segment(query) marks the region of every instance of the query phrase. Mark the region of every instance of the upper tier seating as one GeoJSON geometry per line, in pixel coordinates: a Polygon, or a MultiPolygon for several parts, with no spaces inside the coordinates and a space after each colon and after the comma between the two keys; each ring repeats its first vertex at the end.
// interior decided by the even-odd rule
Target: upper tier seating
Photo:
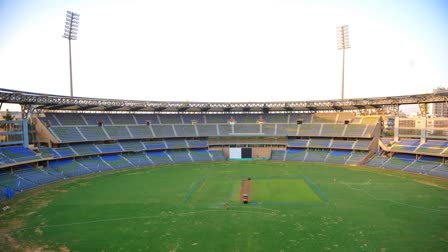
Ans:
{"type": "Polygon", "coordinates": [[[49,129],[53,134],[54,135],[63,142],[75,142],[86,141],[87,139],[81,135],[81,134],[77,127],[71,127],[65,126],[63,127],[50,127],[49,129]]]}
{"type": "Polygon", "coordinates": [[[173,137],[206,137],[240,135],[252,136],[256,135],[273,136],[310,136],[333,137],[370,137],[376,125],[360,124],[345,124],[340,122],[354,117],[351,113],[338,113],[296,114],[214,114],[200,115],[150,114],[77,114],[49,113],[41,119],[51,118],[56,124],[49,127],[50,132],[59,140],[64,143],[108,140],[158,138],[173,137]],[[296,124],[299,120],[303,124],[296,124]],[[231,124],[229,119],[233,120],[231,124]],[[290,123],[281,123],[287,121],[290,123]]]}
{"type": "Polygon", "coordinates": [[[137,124],[144,125],[148,124],[146,123],[155,124],[160,124],[160,119],[159,121],[158,115],[152,114],[136,114],[134,115],[133,115],[137,122],[137,124]]]}
{"type": "Polygon", "coordinates": [[[145,138],[149,138],[154,137],[154,134],[149,126],[143,125],[133,125],[127,127],[129,130],[133,138],[139,138],[137,139],[145,138]]]}
{"type": "Polygon", "coordinates": [[[112,139],[106,135],[106,133],[104,130],[105,127],[91,126],[86,126],[82,127],[78,127],[78,128],[82,134],[86,139],[91,141],[98,140],[103,140],[112,139]]]}
{"type": "Polygon", "coordinates": [[[338,119],[339,115],[338,113],[317,113],[312,115],[312,123],[326,123],[333,124],[337,122],[337,117],[338,119]]]}
{"type": "Polygon", "coordinates": [[[154,134],[155,137],[171,137],[176,136],[174,132],[174,130],[173,125],[152,125],[152,127],[154,134]]]}
{"type": "Polygon", "coordinates": [[[432,140],[428,140],[427,142],[419,146],[416,150],[418,152],[423,152],[427,153],[440,154],[447,150],[448,146],[448,142],[446,141],[440,141],[432,140]]]}
{"type": "Polygon", "coordinates": [[[195,125],[174,125],[174,128],[176,132],[176,135],[180,137],[197,136],[196,130],[195,129],[195,125]]]}
{"type": "Polygon", "coordinates": [[[117,114],[109,117],[111,120],[112,124],[117,125],[130,125],[137,124],[135,119],[133,115],[131,114],[117,114]]]}
{"type": "Polygon", "coordinates": [[[184,124],[191,124],[194,120],[197,124],[201,124],[205,123],[205,115],[195,114],[186,114],[182,115],[182,116],[184,124]]]}
{"type": "Polygon", "coordinates": [[[303,123],[311,123],[312,119],[312,114],[290,114],[289,122],[287,122],[291,124],[295,124],[299,121],[301,121],[303,123]]]}
{"type": "Polygon", "coordinates": [[[54,118],[57,120],[60,125],[86,125],[86,123],[82,117],[77,114],[69,113],[61,113],[57,114],[53,114],[54,118]]]}
{"type": "Polygon", "coordinates": [[[128,139],[132,138],[130,132],[126,126],[105,126],[103,127],[110,139],[128,139]]]}
{"type": "MultiPolygon", "coordinates": [[[[86,121],[88,125],[98,125],[98,123],[102,123],[104,125],[112,125],[112,123],[108,114],[103,114],[99,113],[97,114],[83,114],[81,115],[86,121]]],[[[53,114],[58,117],[61,114],[53,114]]]]}
{"type": "Polygon", "coordinates": [[[419,144],[420,146],[420,140],[418,139],[403,139],[393,144],[390,149],[393,150],[398,150],[411,151],[415,151],[418,146],[419,144]]]}
{"type": "Polygon", "coordinates": [[[219,136],[218,133],[218,125],[216,124],[206,124],[202,125],[196,125],[196,127],[198,131],[198,135],[201,136],[219,136]]]}
{"type": "Polygon", "coordinates": [[[166,114],[159,116],[159,117],[161,124],[183,124],[182,117],[178,115],[166,114]]]}
{"type": "Polygon", "coordinates": [[[265,114],[267,115],[263,115],[263,119],[265,123],[288,123],[288,115],[286,114],[265,114]]]}

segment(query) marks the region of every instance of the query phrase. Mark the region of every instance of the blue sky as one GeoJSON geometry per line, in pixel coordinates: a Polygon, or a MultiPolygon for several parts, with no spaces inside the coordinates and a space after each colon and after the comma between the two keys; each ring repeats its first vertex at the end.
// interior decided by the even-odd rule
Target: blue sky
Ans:
{"type": "Polygon", "coordinates": [[[402,95],[426,92],[438,86],[448,87],[448,1],[353,1],[235,0],[219,1],[202,0],[126,1],[50,1],[0,0],[0,87],[27,91],[69,95],[68,41],[62,38],[66,9],[80,14],[79,39],[72,43],[74,96],[147,100],[206,101],[261,101],[335,99],[340,98],[341,76],[341,52],[336,49],[336,25],[349,24],[351,49],[346,51],[345,98],[351,98],[402,95]]]}

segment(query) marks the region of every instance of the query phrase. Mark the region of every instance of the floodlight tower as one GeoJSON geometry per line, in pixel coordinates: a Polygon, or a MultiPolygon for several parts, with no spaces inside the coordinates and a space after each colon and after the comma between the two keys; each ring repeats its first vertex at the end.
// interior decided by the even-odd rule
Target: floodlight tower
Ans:
{"type": "Polygon", "coordinates": [[[338,50],[342,50],[343,54],[342,61],[342,79],[341,96],[342,101],[344,98],[344,77],[345,57],[345,49],[346,49],[350,48],[349,39],[349,32],[348,25],[344,25],[340,26],[337,26],[337,34],[338,50]]]}
{"type": "Polygon", "coordinates": [[[71,40],[76,40],[77,38],[78,29],[79,21],[79,14],[69,11],[67,11],[66,15],[65,28],[64,35],[61,37],[68,39],[69,43],[69,57],[70,77],[70,96],[73,97],[73,89],[72,74],[72,70],[71,49],[71,40]]]}

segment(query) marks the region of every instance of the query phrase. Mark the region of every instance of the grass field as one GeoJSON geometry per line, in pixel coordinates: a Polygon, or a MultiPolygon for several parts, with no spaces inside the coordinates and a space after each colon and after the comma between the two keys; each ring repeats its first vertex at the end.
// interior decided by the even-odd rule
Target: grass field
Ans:
{"type": "Polygon", "coordinates": [[[448,251],[448,182],[440,179],[377,169],[354,168],[316,163],[256,161],[250,162],[227,162],[171,165],[109,173],[61,182],[17,195],[13,200],[1,202],[0,206],[9,205],[11,209],[0,214],[0,251],[50,250],[57,251],[448,251]],[[239,201],[241,179],[252,177],[251,195],[253,204],[242,205],[239,201]],[[229,210],[224,209],[224,202],[230,202],[229,210]]]}
{"type": "Polygon", "coordinates": [[[262,178],[260,179],[256,178],[252,180],[252,190],[253,202],[258,204],[275,203],[306,203],[321,202],[323,201],[317,193],[313,191],[313,188],[302,178],[290,178],[286,177],[284,178],[262,178]]]}

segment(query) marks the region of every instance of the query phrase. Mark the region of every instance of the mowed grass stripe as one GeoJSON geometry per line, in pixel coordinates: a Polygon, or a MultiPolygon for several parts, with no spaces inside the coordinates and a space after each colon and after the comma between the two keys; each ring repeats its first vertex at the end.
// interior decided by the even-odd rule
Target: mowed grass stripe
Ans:
{"type": "Polygon", "coordinates": [[[289,179],[291,178],[283,179],[266,179],[252,179],[252,192],[253,202],[266,202],[289,203],[322,202],[321,198],[313,191],[304,179],[289,179]]]}

